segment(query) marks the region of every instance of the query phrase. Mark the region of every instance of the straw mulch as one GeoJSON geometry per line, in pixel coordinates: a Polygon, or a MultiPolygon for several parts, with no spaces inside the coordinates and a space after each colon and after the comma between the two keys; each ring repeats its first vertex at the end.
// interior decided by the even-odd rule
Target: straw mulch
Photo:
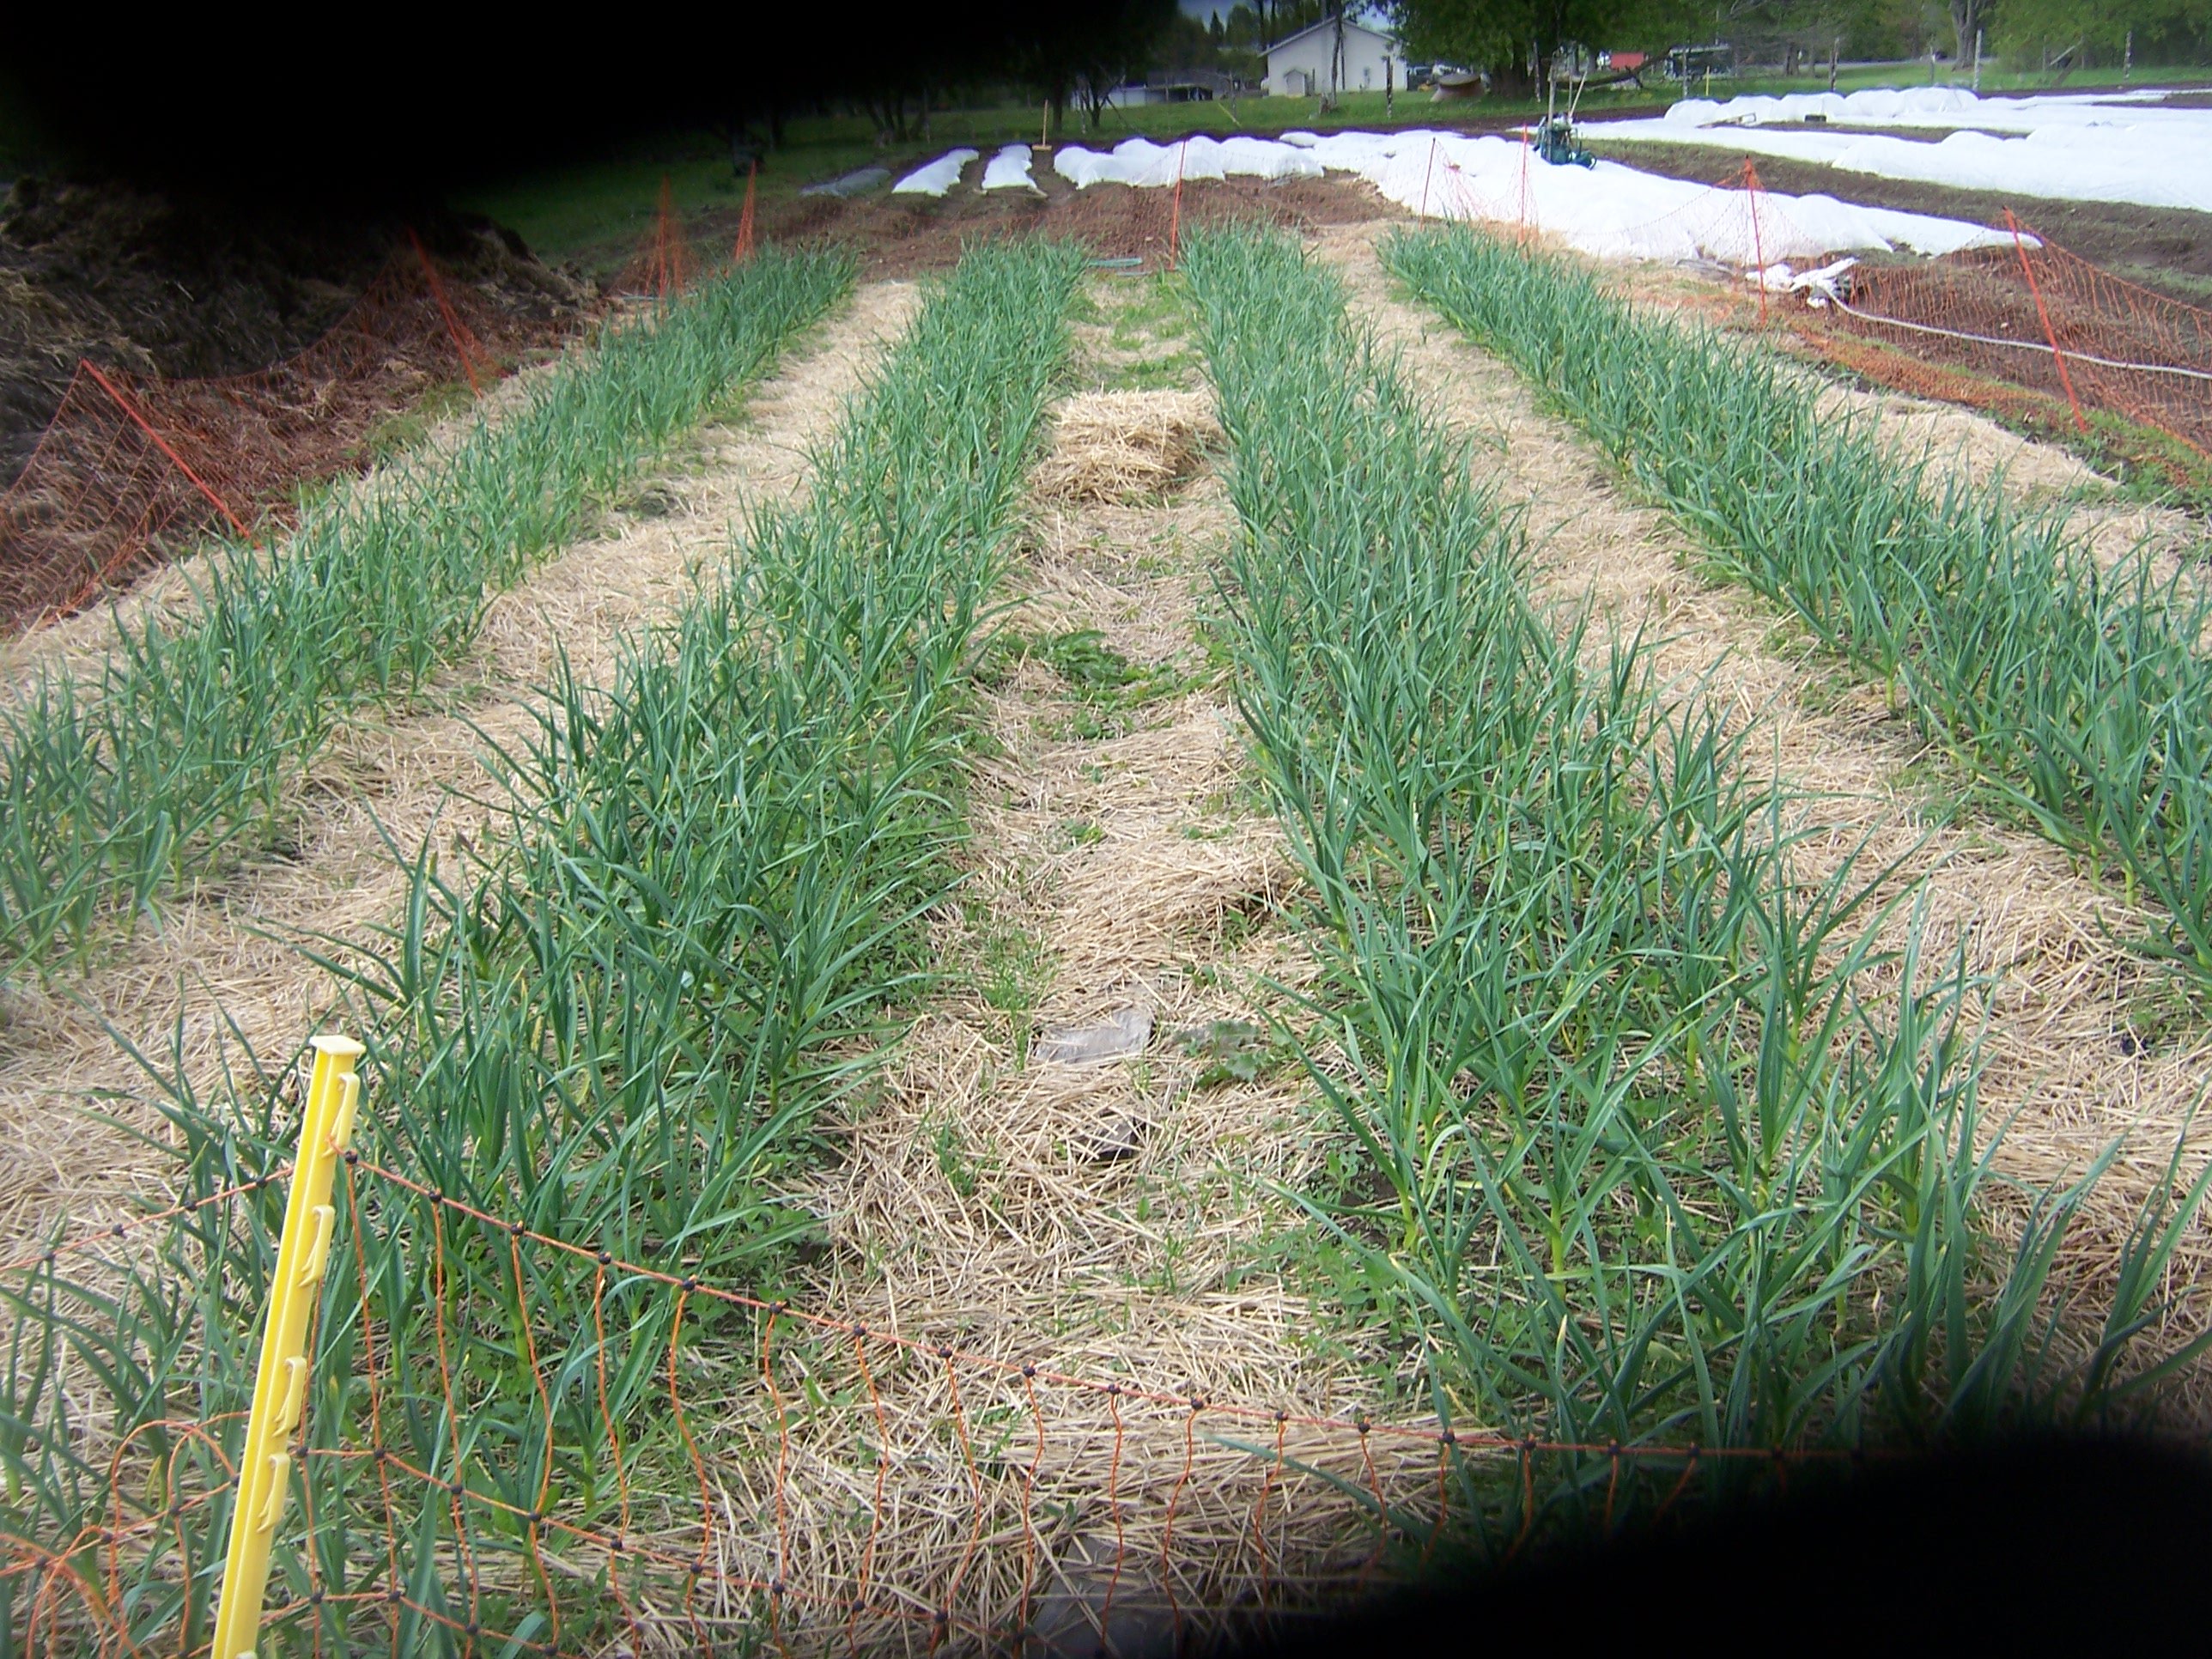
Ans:
{"type": "MultiPolygon", "coordinates": [[[[842,1162],[799,1194],[834,1241],[804,1304],[933,1346],[1194,1399],[1336,1419],[1340,1431],[1286,1425],[1280,1464],[1267,1426],[874,1348],[865,1378],[852,1343],[790,1349],[779,1419],[757,1388],[731,1401],[718,1428],[713,1478],[732,1493],[736,1514],[717,1547],[750,1570],[805,1589],[786,1603],[780,1632],[799,1650],[844,1646],[856,1598],[862,1643],[912,1638],[911,1612],[950,1608],[963,1649],[1026,1630],[1029,1651],[1093,1652],[1102,1620],[1125,1649],[1153,1649],[1371,1575],[1377,1540],[1319,1470],[1420,1511],[1434,1506],[1436,1448],[1422,1442],[1363,1443],[1349,1424],[1391,1360],[1316,1342],[1334,1324],[1287,1285],[1269,1241],[1297,1223],[1281,1193],[1310,1185],[1327,1133],[1308,1087],[1287,1066],[1200,1087],[1201,1035],[1262,1022],[1266,979],[1299,983],[1311,970],[1278,917],[1297,878],[1277,826],[1249,791],[1240,729],[1224,688],[1207,687],[1129,711],[1121,736],[1069,736],[1073,694],[1033,660],[988,699],[992,756],[974,764],[971,910],[942,921],[943,955],[977,980],[924,1008],[885,1084],[854,1116],[842,1162]],[[1035,1033],[1132,1006],[1151,1013],[1152,1038],[1138,1058],[1079,1066],[1032,1059],[1035,1033]],[[1035,1005],[993,991],[993,966],[1012,951],[1028,962],[1035,1005]]],[[[1043,509],[1013,626],[1036,632],[1091,628],[1136,664],[1188,667],[1202,660],[1193,615],[1230,517],[1211,480],[1149,508],[1043,509]]],[[[1044,478],[1068,477],[1072,429],[1088,454],[1118,447],[1064,419],[1044,478]]]]}
{"type": "Polygon", "coordinates": [[[1067,399],[1055,414],[1053,447],[1037,470],[1033,486],[1041,500],[1071,503],[1138,503],[1168,494],[1198,475],[1206,449],[1219,434],[1206,395],[1193,391],[1162,390],[1085,392],[1067,399]]]}

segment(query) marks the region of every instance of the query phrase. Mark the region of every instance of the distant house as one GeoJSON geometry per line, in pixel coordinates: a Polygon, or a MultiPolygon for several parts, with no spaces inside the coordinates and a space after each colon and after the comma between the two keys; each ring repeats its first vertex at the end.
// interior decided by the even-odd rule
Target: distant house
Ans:
{"type": "Polygon", "coordinates": [[[1401,90],[1405,85],[1405,59],[1398,41],[1386,32],[1346,19],[1344,25],[1342,66],[1337,79],[1332,76],[1337,41],[1334,20],[1326,19],[1267,46],[1265,90],[1271,95],[1302,97],[1328,94],[1331,90],[1382,90],[1387,78],[1401,90]]]}
{"type": "Polygon", "coordinates": [[[1141,82],[1130,82],[1116,87],[1106,95],[1105,102],[1117,107],[1152,104],[1180,103],[1233,98],[1240,88],[1233,77],[1223,73],[1202,69],[1152,74],[1141,82]]]}

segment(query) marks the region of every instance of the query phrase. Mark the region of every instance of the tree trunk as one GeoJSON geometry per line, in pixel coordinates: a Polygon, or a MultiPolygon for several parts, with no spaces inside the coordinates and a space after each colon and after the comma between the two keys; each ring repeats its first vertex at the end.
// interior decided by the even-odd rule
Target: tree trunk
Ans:
{"type": "Polygon", "coordinates": [[[1968,60],[1979,19],[1980,0],[1950,0],[1949,11],[1954,31],[1954,69],[1968,60]]]}

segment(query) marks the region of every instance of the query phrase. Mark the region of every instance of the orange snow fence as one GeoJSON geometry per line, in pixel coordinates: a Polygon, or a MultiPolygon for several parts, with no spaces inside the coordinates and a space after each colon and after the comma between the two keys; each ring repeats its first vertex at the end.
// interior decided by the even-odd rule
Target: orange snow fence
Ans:
{"type": "Polygon", "coordinates": [[[1850,271],[1839,303],[1828,308],[1838,326],[1814,331],[1815,343],[1840,361],[1853,362],[1852,340],[1875,342],[1930,365],[1937,380],[1980,380],[2063,399],[2077,423],[2087,426],[2086,411],[2103,410],[2168,434],[2212,459],[2212,312],[2149,290],[2072,254],[2027,226],[2015,226],[2020,234],[2002,246],[1964,252],[1933,260],[1863,265],[1850,271]]]}
{"type": "Polygon", "coordinates": [[[302,351],[268,368],[232,376],[170,380],[82,362],[25,468],[0,497],[0,627],[17,627],[79,607],[212,530],[246,538],[266,514],[283,514],[288,490],[300,479],[331,474],[359,464],[378,422],[441,382],[461,380],[478,388],[498,373],[482,337],[497,329],[466,285],[448,285],[420,241],[411,238],[331,329],[302,351]]]}

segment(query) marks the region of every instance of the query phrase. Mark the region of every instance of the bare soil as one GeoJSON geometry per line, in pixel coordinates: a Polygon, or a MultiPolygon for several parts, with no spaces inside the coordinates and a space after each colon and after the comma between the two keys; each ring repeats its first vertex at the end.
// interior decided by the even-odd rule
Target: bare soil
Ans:
{"type": "MultiPolygon", "coordinates": [[[[0,205],[0,489],[14,480],[54,411],[81,357],[134,375],[179,380],[232,376],[264,368],[308,347],[345,313],[405,242],[405,228],[391,222],[313,217],[281,210],[250,215],[235,206],[189,203],[109,184],[52,182],[22,177],[0,205]]],[[[495,350],[550,341],[572,325],[593,295],[575,276],[540,264],[514,234],[476,216],[428,212],[414,227],[476,317],[492,319],[495,350]]],[[[356,395],[366,407],[325,409],[324,419],[373,418],[394,408],[392,388],[377,386],[356,395]]]]}
{"type": "MultiPolygon", "coordinates": [[[[1079,191],[1041,159],[1033,171],[1042,193],[1011,190],[984,193],[971,182],[957,186],[940,200],[881,195],[850,199],[805,198],[763,220],[763,233],[779,240],[818,239],[856,250],[866,275],[890,277],[951,267],[964,240],[974,237],[1030,234],[1085,240],[1101,258],[1137,258],[1153,269],[1164,263],[1172,233],[1185,228],[1235,220],[1260,220],[1308,234],[1322,226],[1367,221],[1387,210],[1365,184],[1341,178],[1274,181],[1242,179],[1188,181],[1182,189],[1179,214],[1173,191],[1103,184],[1079,191]]],[[[726,211],[701,219],[702,239],[718,246],[736,228],[737,215],[726,211]]]]}

